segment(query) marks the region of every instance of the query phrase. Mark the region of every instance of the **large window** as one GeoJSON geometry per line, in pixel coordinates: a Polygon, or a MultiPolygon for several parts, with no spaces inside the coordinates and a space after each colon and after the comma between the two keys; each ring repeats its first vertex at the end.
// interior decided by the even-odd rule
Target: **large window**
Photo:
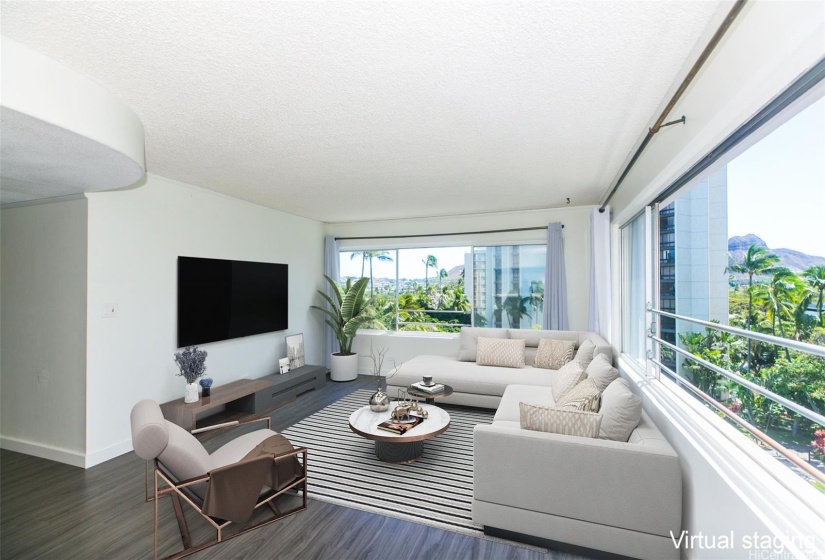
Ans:
{"type": "Polygon", "coordinates": [[[647,324],[657,324],[657,331],[650,339],[655,352],[651,361],[660,373],[673,379],[806,480],[825,494],[825,426],[822,421],[825,410],[825,303],[825,236],[821,227],[825,216],[825,167],[821,164],[825,146],[825,99],[818,100],[720,168],[700,176],[659,205],[648,223],[642,215],[622,228],[623,351],[633,358],[644,359],[647,324]],[[653,284],[652,312],[645,313],[644,263],[652,270],[659,270],[653,284]],[[658,230],[650,252],[645,251],[644,230],[658,230]],[[645,252],[643,264],[638,262],[639,251],[645,252]]]}
{"type": "Polygon", "coordinates": [[[342,251],[340,259],[341,281],[365,277],[370,279],[369,295],[376,312],[376,320],[372,328],[407,331],[456,332],[463,326],[520,328],[541,328],[543,311],[546,245],[509,245],[476,247],[461,246],[363,251],[342,251]]]}

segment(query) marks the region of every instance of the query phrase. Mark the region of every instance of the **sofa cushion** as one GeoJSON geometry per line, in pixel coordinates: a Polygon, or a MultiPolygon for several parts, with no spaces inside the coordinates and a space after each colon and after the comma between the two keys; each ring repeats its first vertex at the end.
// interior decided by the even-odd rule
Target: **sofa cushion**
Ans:
{"type": "Polygon", "coordinates": [[[601,393],[595,383],[592,379],[585,379],[578,384],[556,401],[556,407],[593,412],[598,412],[601,398],[601,393]]]}
{"type": "Polygon", "coordinates": [[[610,384],[619,377],[618,370],[612,366],[607,357],[603,354],[598,354],[593,359],[590,364],[586,369],[587,376],[594,381],[600,392],[603,392],[610,384]]]}
{"type": "Polygon", "coordinates": [[[580,382],[587,378],[586,374],[575,360],[566,364],[556,372],[556,374],[551,376],[550,384],[553,392],[554,400],[557,402],[568,392],[580,382]]]}
{"type": "Polygon", "coordinates": [[[534,367],[548,369],[558,370],[565,364],[571,361],[573,357],[575,349],[575,343],[572,341],[565,341],[549,339],[542,339],[539,344],[534,364],[534,367]]]}
{"type": "Polygon", "coordinates": [[[603,417],[598,413],[578,410],[533,405],[525,403],[519,403],[520,413],[520,425],[522,429],[590,438],[596,438],[599,434],[599,429],[603,417]]]}
{"type": "Polygon", "coordinates": [[[531,385],[522,385],[514,384],[508,386],[504,392],[494,418],[494,423],[505,422],[514,422],[518,423],[520,420],[520,410],[519,403],[522,402],[543,406],[555,406],[551,388],[531,385]]]}
{"type": "Polygon", "coordinates": [[[577,344],[579,340],[579,331],[573,331],[539,330],[527,329],[509,329],[509,338],[514,339],[524,339],[526,347],[538,347],[541,340],[546,339],[571,341],[577,344]]]}
{"type": "Polygon", "coordinates": [[[475,362],[477,354],[477,340],[479,336],[487,338],[495,338],[504,339],[508,338],[508,330],[504,329],[469,327],[462,327],[460,331],[459,340],[459,352],[458,361],[475,362]]]}
{"type": "Polygon", "coordinates": [[[574,359],[579,362],[580,365],[583,370],[587,369],[593,359],[596,346],[591,340],[587,339],[580,344],[574,359]]]}
{"type": "Polygon", "coordinates": [[[623,442],[627,442],[631,434],[640,422],[642,411],[642,402],[640,397],[632,393],[626,380],[620,378],[613,381],[602,394],[602,403],[599,411],[603,416],[599,438],[623,442]]]}
{"type": "Polygon", "coordinates": [[[407,388],[412,383],[421,381],[423,375],[432,375],[435,382],[450,385],[455,393],[501,397],[509,385],[517,384],[549,387],[555,372],[548,370],[525,367],[520,369],[491,366],[479,366],[474,362],[460,362],[455,356],[420,355],[405,362],[394,371],[389,372],[387,376],[387,384],[390,388],[389,396],[395,397],[397,387],[407,388]]]}
{"type": "Polygon", "coordinates": [[[524,340],[518,340],[478,337],[477,342],[477,352],[476,363],[480,366],[493,366],[515,368],[522,368],[525,366],[524,349],[524,340]]]}

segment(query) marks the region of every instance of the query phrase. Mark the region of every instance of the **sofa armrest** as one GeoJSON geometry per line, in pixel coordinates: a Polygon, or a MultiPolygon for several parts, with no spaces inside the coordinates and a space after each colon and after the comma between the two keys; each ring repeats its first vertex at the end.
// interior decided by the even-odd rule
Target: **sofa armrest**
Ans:
{"type": "MultiPolygon", "coordinates": [[[[546,433],[492,425],[477,425],[474,430],[474,500],[482,501],[663,536],[677,535],[681,528],[681,505],[682,483],[678,457],[665,440],[648,441],[644,444],[628,443],[546,433]]],[[[495,521],[475,520],[495,527],[495,521]]]]}

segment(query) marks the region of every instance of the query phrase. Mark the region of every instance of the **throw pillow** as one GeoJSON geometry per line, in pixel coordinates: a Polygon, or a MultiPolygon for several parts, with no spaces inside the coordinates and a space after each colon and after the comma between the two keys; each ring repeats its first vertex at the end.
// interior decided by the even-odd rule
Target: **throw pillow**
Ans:
{"type": "Polygon", "coordinates": [[[523,368],[525,364],[524,351],[525,347],[524,340],[518,340],[491,338],[478,337],[477,342],[477,350],[476,363],[481,366],[494,366],[516,368],[523,368]]]}
{"type": "Polygon", "coordinates": [[[571,341],[567,341],[548,339],[542,339],[539,343],[534,365],[533,367],[558,370],[565,364],[571,361],[574,354],[575,344],[571,341]]]}
{"type": "Polygon", "coordinates": [[[555,403],[557,402],[568,392],[580,382],[587,378],[586,374],[575,360],[574,360],[561,367],[550,380],[550,384],[555,403]]]}
{"type": "Polygon", "coordinates": [[[615,380],[619,377],[618,370],[612,366],[604,354],[597,354],[586,369],[587,376],[594,381],[600,392],[602,392],[615,380]]]}
{"type": "Polygon", "coordinates": [[[489,338],[508,339],[508,329],[479,328],[473,327],[462,327],[460,330],[460,336],[459,340],[460,346],[458,360],[472,362],[476,361],[477,353],[477,340],[479,336],[489,338]]]}
{"type": "Polygon", "coordinates": [[[613,381],[603,392],[600,412],[603,417],[598,438],[627,442],[631,434],[640,422],[642,409],[642,400],[631,391],[626,380],[620,378],[613,381]]]}
{"type": "Polygon", "coordinates": [[[560,400],[556,401],[556,407],[561,408],[593,412],[599,412],[601,393],[592,379],[585,379],[565,394],[560,400]]]}
{"type": "Polygon", "coordinates": [[[575,410],[533,405],[520,402],[520,425],[522,429],[583,437],[594,438],[598,436],[602,419],[600,414],[592,412],[586,412],[575,410]]]}
{"type": "Polygon", "coordinates": [[[593,358],[595,349],[595,345],[589,338],[580,344],[575,359],[580,365],[583,370],[586,370],[593,358]]]}

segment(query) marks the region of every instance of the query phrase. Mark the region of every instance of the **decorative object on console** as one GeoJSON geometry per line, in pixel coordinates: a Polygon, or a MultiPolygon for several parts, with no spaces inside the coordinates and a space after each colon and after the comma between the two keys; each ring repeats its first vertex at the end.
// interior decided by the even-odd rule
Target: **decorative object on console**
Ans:
{"type": "Polygon", "coordinates": [[[576,344],[572,341],[549,339],[541,339],[539,343],[537,352],[534,363],[534,367],[538,368],[558,370],[573,359],[576,344]]]}
{"type": "Polygon", "coordinates": [[[423,385],[428,387],[433,385],[433,379],[432,375],[425,375],[422,377],[422,381],[423,385]]]}
{"type": "Polygon", "coordinates": [[[323,307],[314,305],[310,307],[324,313],[327,317],[326,322],[335,334],[340,346],[340,352],[332,354],[332,362],[330,378],[334,381],[352,381],[358,377],[358,358],[356,353],[352,352],[352,344],[358,329],[368,325],[374,321],[373,312],[365,297],[365,291],[369,282],[369,278],[362,278],[353,283],[350,278],[343,289],[330,276],[324,275],[325,280],[332,288],[334,299],[322,291],[317,289],[318,294],[323,298],[328,307],[323,307]]]}
{"type": "Polygon", "coordinates": [[[183,376],[187,382],[184,401],[186,403],[193,403],[198,401],[200,397],[197,382],[198,378],[204,375],[206,370],[205,360],[208,355],[206,351],[198,350],[197,346],[188,346],[181,351],[175,353],[175,360],[180,371],[177,375],[183,376]]]}
{"type": "Polygon", "coordinates": [[[478,337],[477,342],[477,350],[476,363],[481,366],[494,366],[516,368],[525,368],[525,341],[522,339],[506,339],[478,337]]]}
{"type": "Polygon", "coordinates": [[[301,334],[294,334],[286,337],[287,354],[289,359],[289,365],[290,369],[296,369],[305,365],[305,355],[303,335],[301,334]]]}
{"type": "Polygon", "coordinates": [[[200,379],[199,383],[201,387],[202,391],[202,397],[209,397],[211,394],[211,387],[214,382],[212,378],[205,377],[200,379]]]}
{"type": "Polygon", "coordinates": [[[279,359],[279,373],[281,374],[285,374],[289,372],[290,371],[289,358],[287,357],[288,358],[283,358],[279,359]]]}

